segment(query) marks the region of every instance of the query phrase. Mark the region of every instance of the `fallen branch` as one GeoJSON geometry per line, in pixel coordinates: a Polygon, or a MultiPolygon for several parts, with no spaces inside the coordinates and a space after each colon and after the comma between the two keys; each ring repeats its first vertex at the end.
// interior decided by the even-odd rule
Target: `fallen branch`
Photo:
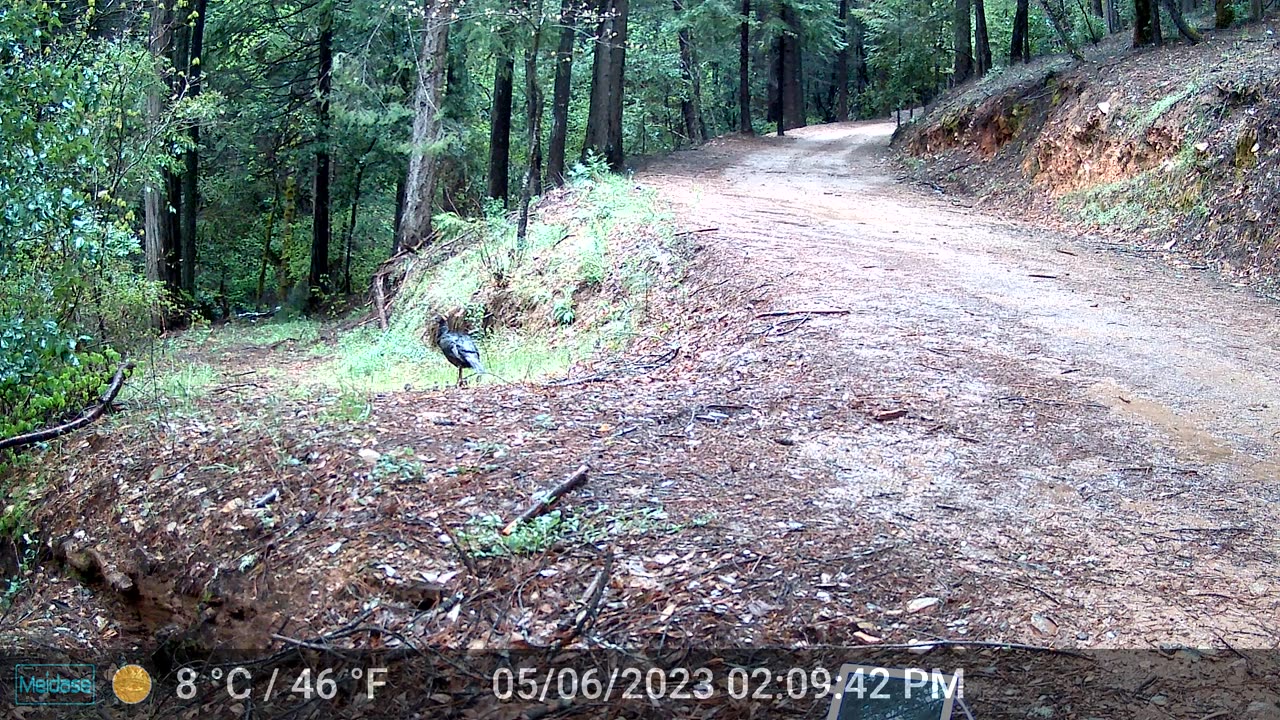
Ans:
{"type": "Polygon", "coordinates": [[[568,636],[558,641],[559,646],[569,643],[582,634],[595,619],[598,614],[602,600],[608,587],[613,561],[613,554],[611,550],[606,549],[604,556],[604,564],[584,591],[580,601],[580,609],[574,617],[568,636]]]}
{"type": "Polygon", "coordinates": [[[730,276],[714,283],[704,284],[689,292],[687,296],[690,298],[706,289],[722,286],[736,279],[734,276],[730,276]]]}
{"type": "Polygon", "coordinates": [[[673,236],[677,237],[701,233],[718,231],[719,227],[707,227],[709,228],[704,228],[692,230],[688,230],[675,233],[673,236]]]}
{"type": "Polygon", "coordinates": [[[559,500],[562,496],[585,482],[589,469],[588,464],[582,464],[570,475],[543,498],[533,504],[503,528],[501,532],[503,536],[510,535],[521,524],[549,511],[559,500]]]}
{"type": "Polygon", "coordinates": [[[542,387],[561,387],[596,382],[604,382],[616,376],[621,376],[628,373],[632,374],[642,371],[650,371],[658,369],[668,364],[678,356],[680,350],[679,346],[668,344],[670,349],[660,355],[651,355],[647,357],[652,359],[648,362],[629,363],[620,367],[608,369],[591,375],[575,378],[567,378],[543,383],[542,387]]]}
{"type": "Polygon", "coordinates": [[[50,440],[74,431],[95,421],[104,414],[123,386],[127,372],[135,367],[132,361],[122,364],[116,371],[106,392],[98,404],[79,418],[55,427],[0,440],[0,450],[19,447],[50,440]]]}
{"type": "Polygon", "coordinates": [[[317,642],[313,642],[301,640],[271,632],[270,637],[274,639],[295,647],[325,652],[331,652],[340,656],[344,655],[344,648],[337,648],[317,642]]]}
{"type": "MultiPolygon", "coordinates": [[[[766,337],[773,338],[782,337],[797,331],[809,321],[810,317],[806,315],[802,317],[790,327],[780,332],[770,332],[766,337]]],[[[788,319],[775,324],[771,330],[781,326],[788,322],[791,322],[796,319],[788,319]]]]}
{"type": "Polygon", "coordinates": [[[795,310],[773,311],[756,314],[754,318],[758,319],[770,317],[777,317],[789,315],[845,315],[850,314],[851,310],[841,309],[811,309],[809,310],[795,310]]]}
{"type": "Polygon", "coordinates": [[[872,644],[865,647],[881,650],[911,650],[925,652],[941,647],[966,647],[1004,649],[1065,655],[1093,661],[1095,658],[1073,650],[1028,644],[1003,642],[998,641],[964,640],[955,640],[942,639],[938,640],[923,640],[913,644],[904,643],[894,644],[872,644]]]}
{"type": "Polygon", "coordinates": [[[131,577],[119,569],[114,563],[95,548],[79,549],[71,540],[67,540],[59,547],[58,553],[68,565],[84,575],[91,577],[101,577],[113,591],[126,596],[136,596],[137,588],[131,577]]]}
{"type": "Polygon", "coordinates": [[[443,523],[439,523],[438,527],[445,533],[453,548],[468,571],[474,576],[479,577],[479,572],[476,563],[470,554],[462,545],[451,530],[443,523]]]}
{"type": "Polygon", "coordinates": [[[247,382],[235,383],[217,387],[210,391],[211,394],[217,394],[231,391],[246,387],[254,387],[259,388],[264,387],[260,382],[247,382]]]}

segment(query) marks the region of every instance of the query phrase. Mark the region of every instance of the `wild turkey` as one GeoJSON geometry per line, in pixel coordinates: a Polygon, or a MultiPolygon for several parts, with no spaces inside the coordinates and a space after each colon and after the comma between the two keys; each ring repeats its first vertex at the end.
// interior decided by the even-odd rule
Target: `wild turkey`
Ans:
{"type": "Polygon", "coordinates": [[[485,374],[478,350],[473,339],[465,333],[454,332],[449,329],[447,319],[439,315],[437,319],[438,324],[435,339],[437,345],[447,360],[458,369],[458,386],[462,387],[463,381],[462,375],[464,369],[473,369],[479,374],[485,374]]]}

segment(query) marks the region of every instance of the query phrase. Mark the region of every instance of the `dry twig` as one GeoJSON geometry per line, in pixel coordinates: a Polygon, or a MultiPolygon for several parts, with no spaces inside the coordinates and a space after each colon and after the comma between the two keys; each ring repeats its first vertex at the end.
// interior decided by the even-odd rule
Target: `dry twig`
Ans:
{"type": "Polygon", "coordinates": [[[543,498],[534,503],[502,529],[501,534],[505,536],[510,535],[521,524],[549,511],[559,500],[563,495],[585,482],[590,468],[585,462],[554,488],[543,498]]]}
{"type": "Polygon", "coordinates": [[[756,319],[771,317],[779,317],[789,315],[847,315],[852,311],[845,309],[822,309],[817,309],[791,310],[773,311],[755,314],[756,319]]]}

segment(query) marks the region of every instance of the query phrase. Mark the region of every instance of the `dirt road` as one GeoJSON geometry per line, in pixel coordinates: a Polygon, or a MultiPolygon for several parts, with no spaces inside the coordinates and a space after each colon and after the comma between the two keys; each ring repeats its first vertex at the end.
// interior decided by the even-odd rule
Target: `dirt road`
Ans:
{"type": "MultiPolygon", "coordinates": [[[[974,213],[955,200],[898,184],[887,152],[892,123],[833,124],[789,132],[785,138],[730,139],[654,162],[637,176],[677,206],[684,225],[697,230],[716,262],[751,282],[770,282],[771,294],[756,310],[848,310],[847,314],[765,317],[760,337],[733,352],[708,349],[700,358],[709,371],[769,382],[769,367],[800,369],[785,378],[798,412],[775,420],[774,433],[787,433],[789,472],[835,478],[787,506],[827,543],[892,548],[879,562],[860,565],[861,577],[910,574],[917,594],[942,598],[942,617],[953,631],[976,626],[1011,639],[1088,647],[1146,647],[1148,643],[1270,648],[1280,643],[1274,618],[1280,617],[1280,538],[1280,325],[1276,306],[1236,288],[1104,245],[974,213]],[[814,520],[836,512],[851,519],[846,528],[814,520]],[[851,537],[868,523],[877,537],[851,537]]],[[[882,610],[864,584],[847,599],[882,610]]]]}

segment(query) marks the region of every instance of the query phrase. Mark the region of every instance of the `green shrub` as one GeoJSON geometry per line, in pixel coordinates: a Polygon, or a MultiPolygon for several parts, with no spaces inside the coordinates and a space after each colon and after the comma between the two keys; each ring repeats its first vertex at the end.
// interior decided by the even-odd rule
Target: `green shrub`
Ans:
{"type": "Polygon", "coordinates": [[[0,437],[9,437],[29,432],[76,414],[100,396],[120,359],[119,354],[110,348],[90,352],[79,344],[89,338],[69,337],[52,319],[29,324],[21,315],[0,321],[0,437]]]}

